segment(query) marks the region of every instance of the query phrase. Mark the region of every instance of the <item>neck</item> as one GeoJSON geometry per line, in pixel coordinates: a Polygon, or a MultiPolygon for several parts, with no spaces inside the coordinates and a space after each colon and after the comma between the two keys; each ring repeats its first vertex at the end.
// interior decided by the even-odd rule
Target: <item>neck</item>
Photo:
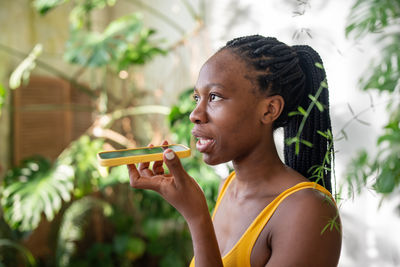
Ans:
{"type": "Polygon", "coordinates": [[[233,165],[235,170],[237,183],[242,185],[240,186],[252,187],[251,185],[258,187],[262,181],[262,183],[269,183],[276,179],[279,179],[279,173],[284,172],[287,168],[284,164],[279,157],[273,138],[272,133],[270,137],[264,144],[259,144],[251,153],[240,159],[233,160],[233,165]]]}

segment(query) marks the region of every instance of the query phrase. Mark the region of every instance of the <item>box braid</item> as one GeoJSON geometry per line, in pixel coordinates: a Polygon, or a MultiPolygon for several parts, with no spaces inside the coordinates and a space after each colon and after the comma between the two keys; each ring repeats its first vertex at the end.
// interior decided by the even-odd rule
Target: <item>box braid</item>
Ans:
{"type": "MultiPolygon", "coordinates": [[[[250,77],[256,79],[260,92],[266,96],[279,95],[283,97],[285,104],[282,113],[274,123],[274,130],[280,127],[284,127],[284,139],[295,137],[299,129],[303,116],[288,116],[289,112],[297,110],[300,105],[306,110],[311,102],[308,96],[315,95],[326,75],[324,70],[315,66],[316,62],[323,64],[317,52],[308,46],[295,46],[291,47],[279,41],[275,38],[254,35],[237,38],[230,41],[221,50],[227,49],[240,58],[255,70],[256,77],[250,77]]],[[[312,149],[300,143],[300,153],[295,155],[295,145],[285,145],[284,152],[285,163],[306,177],[312,176],[309,172],[311,166],[322,165],[325,156],[330,157],[325,165],[326,169],[323,174],[323,179],[312,179],[331,191],[331,163],[333,146],[329,146],[329,140],[317,133],[317,130],[324,132],[331,129],[331,124],[329,112],[329,94],[326,87],[317,100],[324,106],[324,111],[320,112],[317,108],[313,108],[308,116],[300,138],[313,144],[312,149]]]]}

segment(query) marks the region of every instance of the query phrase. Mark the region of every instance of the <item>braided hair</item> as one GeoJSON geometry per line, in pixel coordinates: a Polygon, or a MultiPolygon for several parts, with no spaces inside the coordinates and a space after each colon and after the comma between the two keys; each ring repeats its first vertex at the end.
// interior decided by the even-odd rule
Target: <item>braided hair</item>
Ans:
{"type": "MultiPolygon", "coordinates": [[[[317,52],[308,46],[289,46],[279,41],[275,38],[253,35],[234,39],[228,42],[221,50],[228,50],[241,59],[255,71],[258,88],[261,93],[266,96],[279,95],[284,99],[285,104],[281,115],[274,121],[273,130],[284,126],[284,140],[296,137],[304,116],[289,116],[290,112],[297,110],[300,105],[304,110],[310,105],[312,100],[309,96],[315,96],[323,81],[326,85],[326,75],[323,67],[317,67],[316,62],[322,65],[322,61],[317,52]]],[[[322,112],[314,107],[308,115],[299,139],[311,142],[312,148],[302,143],[300,145],[300,152],[296,156],[295,145],[284,145],[284,158],[286,164],[311,180],[317,182],[331,192],[331,170],[333,145],[329,139],[321,133],[331,133],[331,124],[329,112],[329,94],[327,88],[323,88],[317,100],[323,108],[322,112]],[[309,171],[316,166],[322,166],[322,177],[316,177],[309,171]]]]}

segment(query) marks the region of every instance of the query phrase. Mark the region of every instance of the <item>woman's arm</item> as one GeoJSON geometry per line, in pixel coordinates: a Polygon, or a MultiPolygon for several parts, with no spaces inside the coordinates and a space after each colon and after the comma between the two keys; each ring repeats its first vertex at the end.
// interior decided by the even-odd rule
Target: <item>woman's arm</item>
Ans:
{"type": "Polygon", "coordinates": [[[182,166],[179,159],[171,149],[167,149],[164,153],[163,160],[153,163],[153,170],[149,170],[149,163],[145,163],[139,164],[139,170],[134,164],[128,165],[131,186],[135,188],[155,190],[167,201],[178,210],[185,219],[188,224],[191,233],[194,251],[196,267],[211,266],[222,266],[222,261],[215,233],[204,195],[202,190],[194,179],[188,175],[182,166]],[[162,167],[163,162],[165,162],[171,174],[164,174],[162,167]]]}

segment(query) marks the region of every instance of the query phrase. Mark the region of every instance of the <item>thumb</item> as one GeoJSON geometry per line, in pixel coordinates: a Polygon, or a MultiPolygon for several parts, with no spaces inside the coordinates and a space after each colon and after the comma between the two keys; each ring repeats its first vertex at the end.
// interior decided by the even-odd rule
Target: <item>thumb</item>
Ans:
{"type": "Polygon", "coordinates": [[[164,153],[163,155],[164,161],[166,164],[171,173],[177,180],[177,181],[182,182],[187,174],[182,165],[179,158],[173,150],[169,149],[167,149],[164,153]]]}

